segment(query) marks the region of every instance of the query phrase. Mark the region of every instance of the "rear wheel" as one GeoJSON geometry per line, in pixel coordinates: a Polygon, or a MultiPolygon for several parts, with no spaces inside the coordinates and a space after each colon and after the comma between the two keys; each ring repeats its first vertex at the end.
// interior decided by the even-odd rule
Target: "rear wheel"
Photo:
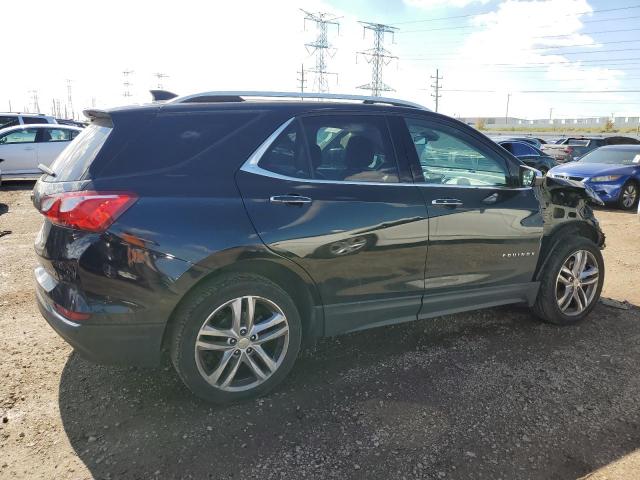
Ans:
{"type": "Polygon", "coordinates": [[[266,279],[248,275],[235,275],[214,281],[197,290],[176,312],[171,348],[171,358],[178,375],[195,394],[206,400],[218,403],[224,403],[265,394],[283,380],[292,367],[299,351],[301,340],[301,323],[297,309],[291,298],[279,287],[266,279]]]}
{"type": "Polygon", "coordinates": [[[630,180],[625,183],[622,188],[620,194],[618,201],[618,205],[621,209],[628,210],[632,209],[635,205],[638,200],[639,195],[639,191],[638,186],[634,181],[630,180]]]}
{"type": "Polygon", "coordinates": [[[559,325],[566,325],[576,323],[584,318],[595,306],[600,296],[604,279],[604,262],[599,248],[589,239],[582,237],[578,237],[566,242],[562,242],[551,255],[542,274],[540,287],[534,307],[534,311],[542,320],[559,325]]]}

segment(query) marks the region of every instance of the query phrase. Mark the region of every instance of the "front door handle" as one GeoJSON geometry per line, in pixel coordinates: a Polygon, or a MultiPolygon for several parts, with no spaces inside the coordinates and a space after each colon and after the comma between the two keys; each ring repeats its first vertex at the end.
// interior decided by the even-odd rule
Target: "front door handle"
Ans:
{"type": "Polygon", "coordinates": [[[302,196],[289,194],[290,195],[279,195],[270,197],[270,202],[276,204],[297,205],[299,206],[304,204],[308,204],[312,203],[312,198],[302,196]]]}
{"type": "Polygon", "coordinates": [[[35,149],[34,147],[25,147],[24,150],[27,151],[31,151],[35,149]]]}
{"type": "Polygon", "coordinates": [[[432,200],[432,205],[441,206],[462,206],[463,202],[461,200],[453,198],[442,198],[440,199],[436,199],[432,200]]]}

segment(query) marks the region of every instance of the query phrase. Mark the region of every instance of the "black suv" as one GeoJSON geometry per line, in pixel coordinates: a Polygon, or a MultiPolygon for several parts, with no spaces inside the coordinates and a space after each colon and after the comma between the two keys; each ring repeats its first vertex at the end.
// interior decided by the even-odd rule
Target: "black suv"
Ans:
{"type": "Polygon", "coordinates": [[[34,204],[46,218],[34,245],[41,264],[36,269],[38,307],[51,326],[83,355],[102,363],[156,364],[167,351],[180,377],[191,390],[207,400],[222,402],[263,394],[281,381],[292,367],[303,341],[374,327],[505,304],[528,303],[540,318],[558,324],[572,324],[591,312],[600,294],[605,273],[601,253],[604,237],[587,203],[598,198],[581,183],[542,177],[485,136],[461,122],[400,101],[362,97],[316,101],[252,99],[247,95],[211,93],[173,99],[169,103],[85,113],[92,121],[35,185],[34,204]]]}

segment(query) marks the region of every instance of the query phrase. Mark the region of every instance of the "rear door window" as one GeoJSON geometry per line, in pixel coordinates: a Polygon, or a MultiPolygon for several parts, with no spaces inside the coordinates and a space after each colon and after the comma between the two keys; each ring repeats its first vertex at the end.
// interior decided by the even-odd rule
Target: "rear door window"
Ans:
{"type": "Polygon", "coordinates": [[[11,126],[15,126],[20,124],[17,116],[0,116],[0,129],[6,128],[11,126]]]}
{"type": "Polygon", "coordinates": [[[327,115],[308,117],[302,119],[310,160],[313,177],[325,180],[394,183],[399,182],[398,168],[385,117],[380,116],[360,115],[348,115],[327,115]]]}
{"type": "Polygon", "coordinates": [[[83,130],[78,136],[74,142],[69,144],[60,154],[51,166],[51,169],[56,173],[56,177],[45,177],[46,180],[53,181],[73,181],[81,179],[86,170],[93,161],[106,141],[113,128],[104,123],[98,123],[94,122],[83,130]]]}
{"type": "Polygon", "coordinates": [[[309,162],[306,153],[303,139],[298,122],[292,122],[292,124],[279,136],[262,157],[259,162],[260,167],[271,172],[295,178],[310,178],[309,162]]]}
{"type": "Polygon", "coordinates": [[[59,128],[42,128],[41,131],[41,136],[38,142],[63,142],[70,141],[72,137],[71,136],[72,130],[59,128]]]}

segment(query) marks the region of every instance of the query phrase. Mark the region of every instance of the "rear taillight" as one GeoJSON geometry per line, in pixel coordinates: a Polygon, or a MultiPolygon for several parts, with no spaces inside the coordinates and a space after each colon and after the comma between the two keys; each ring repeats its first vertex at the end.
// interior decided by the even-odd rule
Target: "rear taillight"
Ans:
{"type": "Polygon", "coordinates": [[[54,308],[55,308],[57,312],[69,320],[76,321],[88,320],[91,316],[87,313],[73,311],[65,308],[58,304],[54,304],[54,308]]]}
{"type": "Polygon", "coordinates": [[[137,200],[137,196],[131,193],[113,192],[80,191],[57,194],[46,196],[41,200],[40,210],[52,223],[72,228],[93,232],[101,232],[105,230],[128,208],[137,200]]]}

